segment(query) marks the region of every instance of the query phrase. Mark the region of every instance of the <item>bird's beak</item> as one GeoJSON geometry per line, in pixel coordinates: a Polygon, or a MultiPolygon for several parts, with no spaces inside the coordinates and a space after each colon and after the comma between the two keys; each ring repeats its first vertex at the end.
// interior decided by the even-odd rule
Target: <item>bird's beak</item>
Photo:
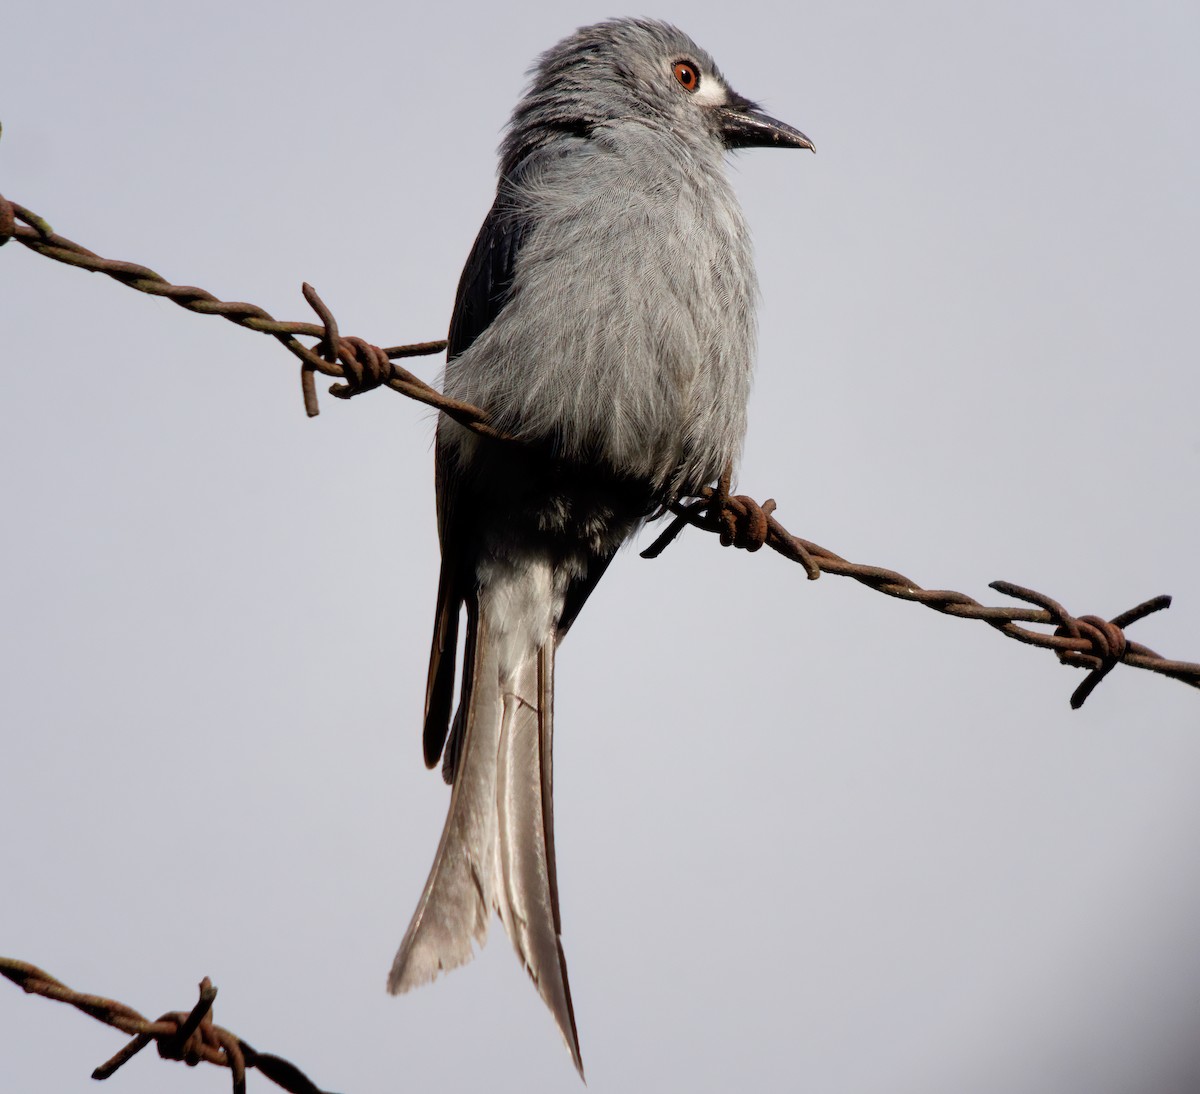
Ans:
{"type": "Polygon", "coordinates": [[[791,147],[815,151],[815,146],[802,132],[762,112],[756,104],[736,94],[731,94],[729,102],[718,108],[721,133],[727,148],[733,149],[751,147],[791,147]]]}

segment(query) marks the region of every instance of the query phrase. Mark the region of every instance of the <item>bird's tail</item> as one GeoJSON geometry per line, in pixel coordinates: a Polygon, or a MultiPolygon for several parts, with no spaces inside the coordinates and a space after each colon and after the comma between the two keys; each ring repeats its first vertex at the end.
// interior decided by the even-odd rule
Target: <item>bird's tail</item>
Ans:
{"type": "Polygon", "coordinates": [[[468,613],[464,655],[464,689],[454,734],[462,735],[448,815],[434,863],[415,913],[396,956],[387,984],[392,993],[404,992],[472,959],[474,942],[485,943],[491,909],[497,910],[515,949],[555,1019],[581,1076],[583,1071],[563,951],[555,867],[552,795],[552,760],[554,636],[513,658],[513,647],[485,597],[477,610],[468,613]]]}

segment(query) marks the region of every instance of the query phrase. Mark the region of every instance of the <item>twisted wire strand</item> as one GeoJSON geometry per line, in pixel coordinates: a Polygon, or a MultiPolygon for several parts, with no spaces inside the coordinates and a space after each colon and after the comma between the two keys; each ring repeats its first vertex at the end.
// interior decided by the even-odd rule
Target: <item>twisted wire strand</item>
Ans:
{"type": "Polygon", "coordinates": [[[205,1062],[230,1069],[233,1094],[246,1094],[246,1070],[254,1068],[290,1094],[324,1094],[297,1066],[280,1057],[258,1051],[229,1031],[214,1024],[210,1013],[218,991],[207,977],[199,984],[199,999],[190,1012],[169,1012],[152,1022],[128,1005],[105,997],[77,992],[36,966],[20,960],[0,957],[0,974],[27,992],[72,1005],[95,1019],[133,1036],[133,1040],[92,1073],[92,1079],[106,1080],[152,1042],[157,1044],[158,1055],[193,1066],[205,1062]]]}
{"type": "Polygon", "coordinates": [[[641,555],[655,559],[687,525],[720,533],[723,542],[752,551],[765,545],[804,567],[811,581],[825,573],[848,577],[887,596],[917,603],[949,616],[983,621],[1003,635],[1026,644],[1055,651],[1060,663],[1087,670],[1089,674],[1070,697],[1071,708],[1079,709],[1102,679],[1118,664],[1149,670],[1200,689],[1200,664],[1168,659],[1123,634],[1126,627],[1171,605],[1171,596],[1156,596],[1107,620],[1095,615],[1074,616],[1058,602],[1043,594],[1008,581],[992,581],[989,588],[1035,607],[988,606],[963,593],[941,589],[926,589],[898,572],[875,565],[854,563],[826,548],[790,533],[772,514],[777,505],[770,499],[761,505],[745,495],[730,496],[719,488],[706,488],[697,499],[681,499],[669,507],[676,517],[641,555]],[[1032,630],[1021,623],[1055,627],[1051,633],[1032,630]]]}

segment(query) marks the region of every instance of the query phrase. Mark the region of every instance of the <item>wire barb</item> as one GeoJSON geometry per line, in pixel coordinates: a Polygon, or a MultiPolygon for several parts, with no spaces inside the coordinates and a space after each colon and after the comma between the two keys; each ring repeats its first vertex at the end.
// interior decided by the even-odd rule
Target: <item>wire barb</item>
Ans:
{"type": "Polygon", "coordinates": [[[34,965],[14,959],[0,957],[0,974],[27,992],[72,1005],[99,1021],[134,1036],[132,1041],[92,1073],[92,1079],[106,1080],[152,1042],[156,1042],[161,1058],[180,1061],[192,1066],[205,1062],[230,1069],[234,1094],[246,1094],[246,1068],[256,1068],[266,1077],[291,1094],[324,1094],[321,1090],[293,1064],[279,1057],[258,1052],[231,1032],[213,1024],[211,1011],[218,991],[206,976],[200,984],[199,999],[190,1012],[168,1012],[152,1023],[125,1004],[103,997],[76,992],[34,965]]]}
{"type": "MultiPolygon", "coordinates": [[[[1171,596],[1163,595],[1152,598],[1108,620],[1095,615],[1073,617],[1057,602],[1045,595],[1008,582],[996,581],[990,586],[1003,594],[1040,606],[1055,625],[1054,637],[1064,637],[1077,643],[1087,643],[1083,648],[1060,647],[1055,651],[1061,663],[1091,670],[1070,698],[1071,709],[1079,709],[1105,676],[1119,663],[1135,663],[1126,656],[1135,650],[1143,657],[1164,661],[1150,650],[1129,642],[1123,629],[1155,612],[1164,610],[1171,605],[1171,596]]],[[[1171,669],[1158,670],[1200,688],[1200,671],[1189,673],[1181,670],[1189,668],[1200,670],[1200,666],[1188,666],[1175,663],[1171,669]]]]}
{"type": "MultiPolygon", "coordinates": [[[[757,552],[764,545],[803,567],[811,581],[826,573],[849,577],[885,595],[917,603],[954,617],[981,620],[1011,639],[1055,651],[1061,662],[1090,673],[1071,696],[1071,707],[1078,708],[1117,663],[1149,670],[1200,688],[1200,664],[1169,660],[1124,636],[1125,627],[1170,605],[1170,596],[1159,596],[1108,620],[1094,615],[1075,617],[1049,597],[1007,582],[993,582],[990,587],[1036,608],[989,607],[958,591],[924,589],[901,574],[879,567],[852,563],[827,549],[793,535],[776,520],[773,499],[760,505],[747,495],[730,495],[731,468],[725,469],[716,488],[707,487],[695,498],[679,498],[665,508],[675,516],[641,556],[656,559],[688,525],[719,534],[722,544],[757,552]],[[1032,630],[1022,624],[1054,626],[1053,634],[1032,630]]],[[[48,258],[111,277],[139,291],[165,297],[194,312],[217,315],[247,328],[274,336],[301,361],[302,392],[307,413],[314,417],[319,412],[315,382],[316,372],[342,380],[329,388],[332,395],[346,400],[375,387],[385,387],[434,407],[479,435],[519,443],[490,426],[485,411],[446,396],[395,362],[400,358],[438,353],[447,347],[443,340],[381,348],[360,338],[341,336],[331,311],[309,284],[302,285],[305,298],[321,323],[280,322],[254,304],[222,301],[199,287],[175,285],[145,266],[107,259],[57,234],[40,216],[0,195],[0,247],[11,239],[48,258]],[[300,337],[317,339],[311,348],[298,341],[300,337]]]]}

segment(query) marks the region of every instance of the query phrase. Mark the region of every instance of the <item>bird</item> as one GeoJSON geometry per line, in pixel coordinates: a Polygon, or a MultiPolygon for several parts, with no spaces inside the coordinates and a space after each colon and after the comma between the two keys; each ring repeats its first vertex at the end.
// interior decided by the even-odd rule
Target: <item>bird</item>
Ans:
{"type": "Polygon", "coordinates": [[[451,321],[443,381],[445,394],[483,409],[498,436],[483,436],[440,414],[435,439],[435,479],[441,562],[423,727],[424,758],[452,787],[447,817],[433,866],[388,977],[389,992],[403,993],[471,960],[495,912],[556,1023],[582,1078],[583,1065],[562,945],[551,796],[555,651],[620,547],[667,504],[719,480],[741,451],[756,338],[757,283],[747,225],[726,175],[726,153],[755,146],[813,149],[811,140],[732,89],[710,55],[674,26],[650,19],[620,18],[582,27],[540,56],[501,141],[496,195],[462,271],[451,321]],[[461,655],[459,698],[454,710],[455,678],[461,655]]]}

